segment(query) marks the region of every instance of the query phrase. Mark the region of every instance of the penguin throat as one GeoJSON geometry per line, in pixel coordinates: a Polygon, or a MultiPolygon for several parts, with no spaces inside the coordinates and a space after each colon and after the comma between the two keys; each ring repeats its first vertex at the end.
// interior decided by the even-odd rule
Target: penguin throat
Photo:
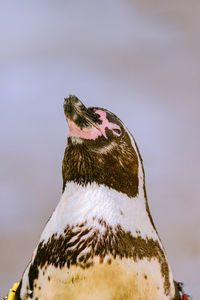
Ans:
{"type": "Polygon", "coordinates": [[[89,183],[96,183],[100,185],[103,185],[125,194],[130,197],[136,197],[138,193],[139,189],[138,187],[139,183],[138,172],[138,159],[135,151],[129,152],[124,151],[123,154],[119,146],[106,152],[102,151],[90,151],[81,144],[72,145],[67,146],[65,153],[63,161],[63,192],[67,181],[68,182],[74,182],[79,184],[85,186],[89,183]]]}

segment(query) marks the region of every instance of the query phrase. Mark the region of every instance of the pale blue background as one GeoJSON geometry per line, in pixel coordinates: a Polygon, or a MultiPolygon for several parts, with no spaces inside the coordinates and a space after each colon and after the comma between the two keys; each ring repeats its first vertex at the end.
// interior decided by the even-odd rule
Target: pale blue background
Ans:
{"type": "Polygon", "coordinates": [[[199,196],[200,140],[199,136],[200,86],[200,1],[196,0],[142,1],[115,0],[87,1],[39,1],[0,1],[0,188],[0,296],[4,295],[15,281],[19,280],[23,271],[31,256],[46,221],[54,209],[60,198],[62,186],[61,165],[67,137],[67,126],[63,112],[63,100],[69,93],[76,94],[87,106],[100,106],[110,109],[124,121],[136,138],[144,161],[150,207],[158,230],[165,246],[176,280],[185,282],[196,299],[200,299],[199,275],[200,263],[200,243],[199,196]]]}

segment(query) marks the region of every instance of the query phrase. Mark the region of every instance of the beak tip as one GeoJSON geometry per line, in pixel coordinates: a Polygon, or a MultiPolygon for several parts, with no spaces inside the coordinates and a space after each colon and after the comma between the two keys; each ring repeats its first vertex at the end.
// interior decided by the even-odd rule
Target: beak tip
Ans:
{"type": "Polygon", "coordinates": [[[71,94],[66,98],[64,98],[64,104],[70,104],[75,105],[73,104],[81,103],[82,105],[82,102],[78,99],[79,98],[74,95],[71,95],[71,94]]]}

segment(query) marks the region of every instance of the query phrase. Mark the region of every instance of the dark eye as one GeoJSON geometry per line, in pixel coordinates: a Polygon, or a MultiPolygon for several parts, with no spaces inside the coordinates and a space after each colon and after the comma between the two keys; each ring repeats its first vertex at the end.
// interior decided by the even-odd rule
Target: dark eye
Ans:
{"type": "Polygon", "coordinates": [[[117,129],[113,129],[114,132],[118,134],[116,135],[120,135],[121,134],[121,130],[117,129]]]}

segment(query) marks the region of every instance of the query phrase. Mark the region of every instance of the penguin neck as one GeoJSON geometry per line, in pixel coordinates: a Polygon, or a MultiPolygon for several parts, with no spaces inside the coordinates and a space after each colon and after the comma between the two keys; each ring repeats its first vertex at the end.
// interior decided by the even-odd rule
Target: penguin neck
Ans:
{"type": "Polygon", "coordinates": [[[100,185],[104,185],[117,191],[126,194],[130,197],[135,197],[138,193],[138,180],[139,182],[138,173],[138,156],[132,144],[127,132],[123,136],[122,140],[118,141],[114,139],[106,141],[99,138],[94,141],[90,140],[86,140],[81,144],[72,142],[71,137],[68,141],[63,160],[62,170],[63,180],[63,193],[67,182],[72,181],[81,185],[86,185],[89,183],[95,182],[100,185]]]}

